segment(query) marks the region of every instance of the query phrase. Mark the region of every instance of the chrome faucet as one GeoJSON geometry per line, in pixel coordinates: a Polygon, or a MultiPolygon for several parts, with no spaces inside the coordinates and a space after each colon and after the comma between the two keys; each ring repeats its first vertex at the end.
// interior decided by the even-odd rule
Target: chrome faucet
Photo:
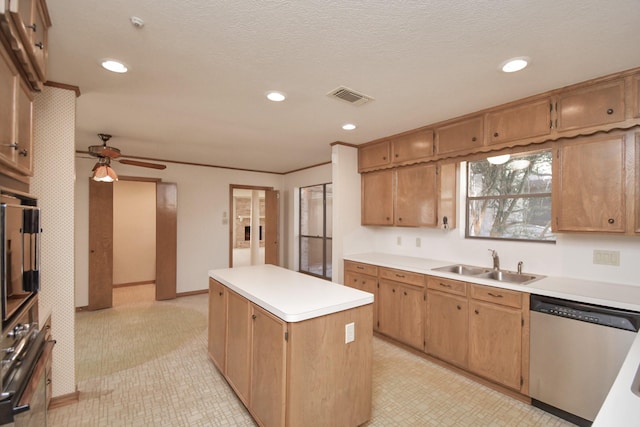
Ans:
{"type": "Polygon", "coordinates": [[[519,261],[517,265],[517,272],[518,274],[522,274],[523,261],[519,261]]]}
{"type": "Polygon", "coordinates": [[[499,257],[497,251],[496,251],[492,249],[488,249],[491,253],[491,255],[493,259],[493,270],[497,271],[500,270],[500,262],[499,257]]]}

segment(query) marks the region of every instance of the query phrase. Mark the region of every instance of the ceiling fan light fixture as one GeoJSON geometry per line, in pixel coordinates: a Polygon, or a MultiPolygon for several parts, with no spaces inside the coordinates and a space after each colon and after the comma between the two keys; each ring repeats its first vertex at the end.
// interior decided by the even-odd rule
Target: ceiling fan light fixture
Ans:
{"type": "Polygon", "coordinates": [[[105,69],[112,72],[117,73],[125,73],[128,71],[128,67],[123,63],[119,61],[111,59],[105,59],[101,61],[101,66],[105,69]]]}
{"type": "Polygon", "coordinates": [[[500,165],[505,163],[510,160],[510,155],[508,154],[504,154],[506,155],[501,155],[489,157],[487,159],[488,162],[494,165],[500,165]]]}
{"type": "Polygon", "coordinates": [[[99,182],[111,182],[118,181],[118,177],[115,171],[111,168],[110,163],[108,159],[102,158],[96,163],[93,169],[92,180],[99,182]]]}

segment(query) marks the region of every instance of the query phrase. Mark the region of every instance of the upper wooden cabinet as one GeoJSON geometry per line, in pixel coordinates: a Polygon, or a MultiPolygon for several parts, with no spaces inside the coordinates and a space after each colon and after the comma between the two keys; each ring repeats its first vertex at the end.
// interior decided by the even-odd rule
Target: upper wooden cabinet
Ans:
{"type": "Polygon", "coordinates": [[[431,158],[434,154],[434,139],[432,130],[422,130],[397,137],[391,140],[392,154],[392,163],[414,162],[431,158]]]}
{"type": "Polygon", "coordinates": [[[391,149],[389,141],[381,141],[381,142],[364,146],[358,149],[358,168],[360,172],[388,166],[391,162],[391,149]]]}
{"type": "Polygon", "coordinates": [[[553,225],[554,231],[592,231],[621,233],[625,232],[626,206],[625,202],[626,186],[626,134],[617,134],[593,137],[585,137],[559,144],[556,148],[553,163],[552,209],[554,218],[553,225]]]}
{"type": "Polygon", "coordinates": [[[394,195],[393,184],[394,171],[390,169],[361,174],[361,225],[393,225],[394,214],[393,211],[393,199],[394,195]]]}
{"type": "Polygon", "coordinates": [[[0,12],[0,22],[2,23],[3,35],[8,42],[22,72],[32,89],[39,91],[46,80],[46,73],[48,49],[48,32],[51,22],[45,0],[5,0],[3,8],[0,12]]]}
{"type": "Polygon", "coordinates": [[[625,117],[625,79],[618,79],[560,93],[557,97],[557,129],[563,131],[601,125],[623,121],[625,117]]]}
{"type": "Polygon", "coordinates": [[[440,155],[453,153],[463,151],[472,150],[483,146],[483,121],[483,115],[473,117],[450,123],[435,129],[436,139],[436,154],[440,155]]]}
{"type": "Polygon", "coordinates": [[[549,98],[544,98],[539,100],[534,101],[492,112],[487,115],[487,145],[494,145],[516,140],[541,136],[550,134],[552,124],[551,117],[552,104],[549,98]]]}
{"type": "Polygon", "coordinates": [[[0,44],[0,164],[8,167],[10,171],[4,172],[16,177],[33,175],[33,96],[28,86],[20,77],[16,68],[3,46],[0,44]]]}
{"type": "Polygon", "coordinates": [[[401,167],[396,170],[396,184],[394,218],[394,224],[401,226],[426,226],[435,227],[437,224],[437,195],[436,164],[431,163],[413,166],[401,167]]]}

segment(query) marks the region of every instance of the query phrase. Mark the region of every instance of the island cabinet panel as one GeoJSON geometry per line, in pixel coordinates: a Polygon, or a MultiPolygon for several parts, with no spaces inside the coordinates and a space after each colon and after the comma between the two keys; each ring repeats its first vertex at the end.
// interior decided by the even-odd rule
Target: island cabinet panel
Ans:
{"type": "Polygon", "coordinates": [[[370,170],[373,170],[390,165],[391,161],[391,151],[390,142],[385,140],[380,142],[367,145],[358,149],[358,168],[359,172],[370,170]]]}
{"type": "Polygon", "coordinates": [[[286,347],[285,334],[287,329],[286,323],[267,312],[261,308],[252,304],[252,341],[251,374],[251,388],[250,399],[251,409],[258,423],[265,426],[279,426],[284,425],[285,413],[286,347]]]}
{"type": "Polygon", "coordinates": [[[367,305],[300,322],[290,323],[288,348],[289,362],[287,418],[286,426],[313,426],[324,427],[361,425],[371,418],[372,376],[373,353],[372,346],[372,306],[367,305]],[[354,324],[354,341],[345,344],[345,325],[354,324]]]}
{"type": "Polygon", "coordinates": [[[562,131],[602,125],[623,121],[625,117],[625,83],[623,78],[612,81],[604,82],[558,94],[556,107],[557,113],[557,129],[562,131]]]}
{"type": "Polygon", "coordinates": [[[398,163],[424,161],[434,156],[434,145],[433,130],[429,129],[414,132],[396,137],[391,140],[392,156],[393,163],[398,163]]]}
{"type": "Polygon", "coordinates": [[[626,207],[625,203],[626,177],[625,157],[626,151],[624,134],[580,138],[562,143],[556,148],[553,163],[553,175],[552,208],[554,220],[552,224],[554,231],[599,232],[624,233],[625,227],[626,207]]]}
{"type": "Polygon", "coordinates": [[[487,115],[487,145],[495,145],[511,141],[541,136],[550,134],[551,128],[551,113],[552,105],[549,97],[544,99],[528,102],[497,111],[491,112],[487,115]]]}
{"type": "Polygon", "coordinates": [[[226,323],[227,293],[225,287],[218,282],[210,278],[209,281],[209,314],[208,349],[210,357],[221,372],[225,371],[226,323]]]}
{"type": "Polygon", "coordinates": [[[483,146],[484,136],[483,116],[479,115],[474,117],[460,120],[449,124],[444,125],[435,129],[436,139],[436,153],[440,155],[454,153],[461,151],[472,150],[483,146]]]}
{"type": "Polygon", "coordinates": [[[456,295],[428,289],[427,294],[427,317],[426,350],[429,354],[462,368],[466,368],[468,363],[468,302],[466,297],[456,295]]]}
{"type": "Polygon", "coordinates": [[[251,325],[250,321],[251,311],[251,306],[249,301],[234,292],[228,291],[227,322],[227,326],[226,369],[225,374],[228,381],[238,396],[245,405],[249,405],[250,371],[250,349],[251,339],[250,341],[251,325]]]}
{"type": "Polygon", "coordinates": [[[344,261],[344,285],[370,293],[374,295],[373,310],[373,329],[377,331],[378,317],[378,281],[377,274],[378,270],[377,266],[349,261],[344,261]]]}

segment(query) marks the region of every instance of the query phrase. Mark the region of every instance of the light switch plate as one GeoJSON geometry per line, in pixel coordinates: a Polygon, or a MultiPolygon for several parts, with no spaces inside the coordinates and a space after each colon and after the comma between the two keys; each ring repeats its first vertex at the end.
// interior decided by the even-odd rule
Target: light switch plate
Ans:
{"type": "Polygon", "coordinates": [[[345,325],[345,343],[349,343],[354,341],[355,339],[355,326],[354,322],[352,322],[345,325]]]}
{"type": "Polygon", "coordinates": [[[600,250],[593,250],[593,264],[607,265],[614,266],[620,266],[620,251],[600,250]]]}

